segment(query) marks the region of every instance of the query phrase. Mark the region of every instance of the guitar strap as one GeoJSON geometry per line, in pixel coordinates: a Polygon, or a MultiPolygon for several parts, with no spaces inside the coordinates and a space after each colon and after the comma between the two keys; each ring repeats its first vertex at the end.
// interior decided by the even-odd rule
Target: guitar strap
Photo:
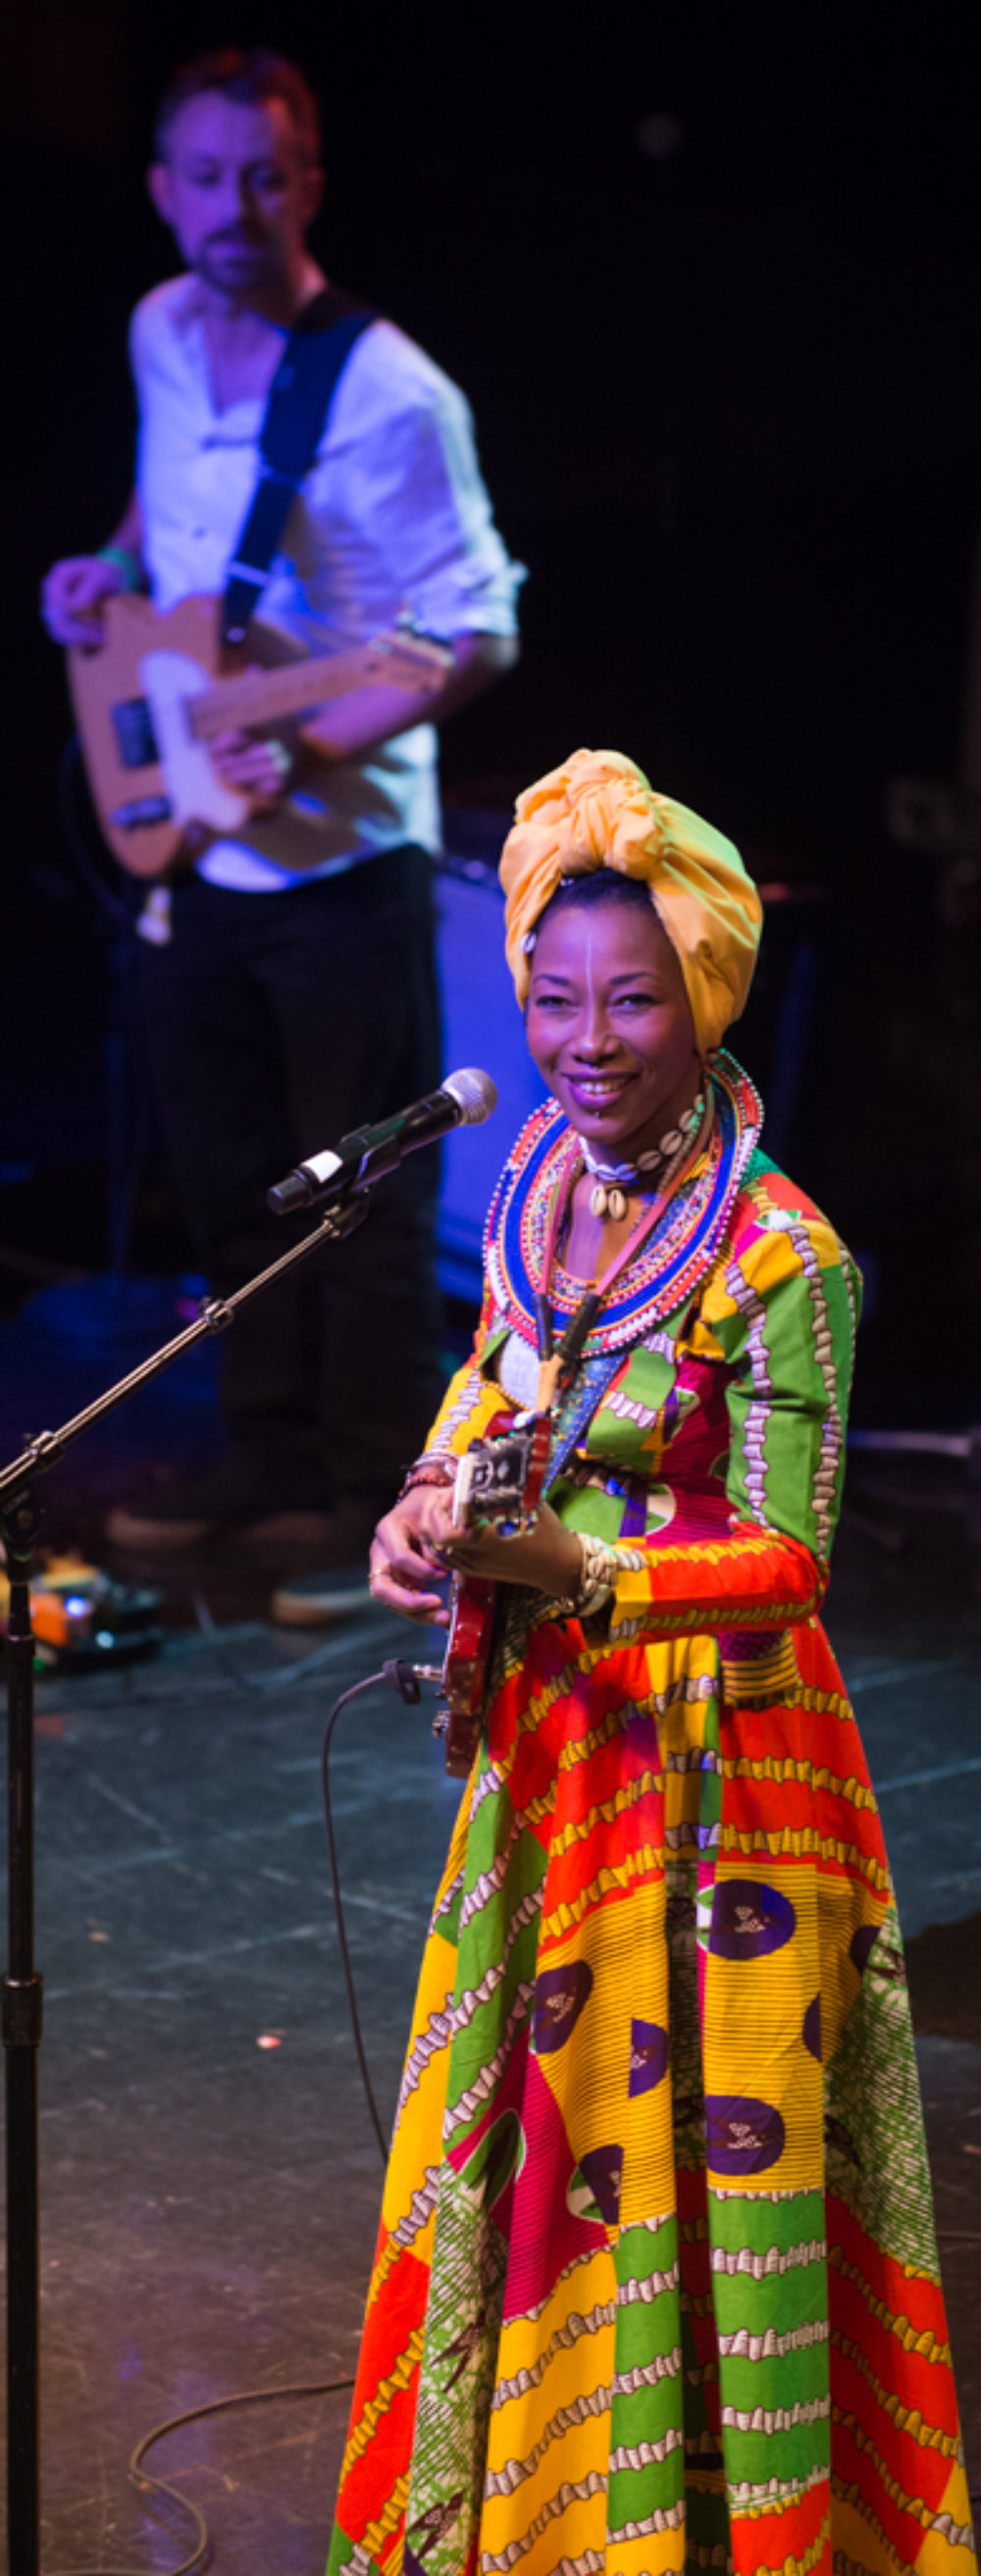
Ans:
{"type": "Polygon", "coordinates": [[[261,472],[226,575],[221,617],[221,641],[232,646],[244,642],[295,497],[316,457],[336,389],[355,344],[377,315],[341,290],[327,286],[304,307],[291,332],[269,394],[260,440],[261,472]]]}
{"type": "Polygon", "coordinates": [[[545,1491],[550,1491],[563,1475],[607,1389],[622,1366],[627,1355],[625,1349],[619,1348],[581,1363],[572,1386],[558,1406],[545,1491]]]}

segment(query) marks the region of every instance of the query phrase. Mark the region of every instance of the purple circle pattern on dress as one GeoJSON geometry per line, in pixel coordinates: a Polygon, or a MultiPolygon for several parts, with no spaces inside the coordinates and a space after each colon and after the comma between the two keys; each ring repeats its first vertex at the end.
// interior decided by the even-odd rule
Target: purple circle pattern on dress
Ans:
{"type": "Polygon", "coordinates": [[[539,1973],[536,1983],[532,2031],[532,2046],[537,2054],[551,2053],[562,2047],[569,2038],[593,1988],[593,1972],[585,1960],[574,1960],[539,1973]]]}
{"type": "Polygon", "coordinates": [[[756,1959],[782,1948],[793,1936],[797,1921],[794,1905],[779,1890],[748,1877],[721,1880],[716,1884],[707,1944],[710,1952],[734,1962],[756,1959]]]}
{"type": "Polygon", "coordinates": [[[785,2126],[781,2115],[775,2107],[753,2097],[717,2096],[705,2098],[707,2163],[713,2171],[735,2176],[758,2173],[766,2170],[778,2161],[785,2145],[785,2126]]]}
{"type": "Polygon", "coordinates": [[[820,2064],[822,2057],[821,1996],[817,1993],[805,2011],[802,2028],[802,2035],[805,2046],[820,2064]]]}
{"type": "Polygon", "coordinates": [[[617,2144],[589,2151],[579,2159],[579,2169],[588,2185],[605,2224],[612,2227],[618,2224],[619,2218],[623,2160],[623,2148],[617,2144]]]}
{"type": "Polygon", "coordinates": [[[863,1975],[868,1963],[871,1951],[878,1937],[881,1926],[877,1924],[863,1924],[856,1931],[852,1938],[849,1948],[849,1954],[859,1975],[863,1975]]]}
{"type": "Polygon", "coordinates": [[[654,2023],[635,2018],[631,2024],[630,2068],[628,2090],[630,2096],[641,2095],[653,2089],[662,2081],[667,2069],[669,2054],[669,2036],[666,2029],[654,2023]]]}

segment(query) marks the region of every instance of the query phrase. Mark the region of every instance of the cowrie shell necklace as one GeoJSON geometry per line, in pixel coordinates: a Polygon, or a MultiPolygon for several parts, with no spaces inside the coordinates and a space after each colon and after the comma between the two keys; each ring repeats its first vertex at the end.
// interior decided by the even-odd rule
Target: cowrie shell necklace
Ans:
{"type": "Polygon", "coordinates": [[[600,1160],[585,1139],[581,1139],[584,1160],[595,1181],[589,1200],[591,1214],[602,1220],[622,1221],[628,1213],[628,1194],[649,1185],[697,1131],[705,1115],[705,1096],[700,1091],[691,1106],[662,1137],[658,1145],[637,1157],[635,1162],[609,1162],[600,1160]]]}

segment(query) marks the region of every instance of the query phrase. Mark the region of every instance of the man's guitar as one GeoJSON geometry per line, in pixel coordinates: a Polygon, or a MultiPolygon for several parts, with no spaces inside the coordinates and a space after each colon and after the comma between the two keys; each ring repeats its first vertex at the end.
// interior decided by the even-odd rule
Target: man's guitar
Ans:
{"type": "MultiPolygon", "coordinates": [[[[521,1417],[504,1410],[489,1423],[487,1434],[461,1456],[454,1491],[454,1522],[464,1528],[472,1518],[490,1523],[507,1536],[533,1528],[548,1471],[553,1423],[549,1413],[539,1412],[521,1417]]],[[[487,1671],[496,1607],[497,1584],[484,1578],[454,1574],[450,1598],[451,1621],[442,1674],[446,1770],[452,1777],[468,1776],[480,1736],[487,1671]]]]}
{"type": "Polygon", "coordinates": [[[441,686],[453,661],[449,648],[397,628],[356,649],[309,659],[292,640],[253,621],[247,647],[234,650],[219,643],[220,602],[211,596],[192,596],[162,615],[143,596],[111,596],[104,605],[104,642],[96,649],[74,648],[68,654],[69,682],[91,790],[106,841],[125,870],[139,879],[159,879],[183,856],[197,856],[210,837],[240,833],[251,809],[248,798],[225,785],[210,758],[209,743],[229,728],[253,729],[298,717],[300,737],[317,745],[319,711],[329,700],[369,686],[387,683],[425,696],[441,686]]]}

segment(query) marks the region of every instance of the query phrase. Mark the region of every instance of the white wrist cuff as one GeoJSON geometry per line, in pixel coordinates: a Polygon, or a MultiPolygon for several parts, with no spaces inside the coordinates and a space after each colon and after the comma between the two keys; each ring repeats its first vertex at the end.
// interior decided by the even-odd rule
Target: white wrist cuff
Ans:
{"type": "Polygon", "coordinates": [[[615,1592],[619,1566],[615,1550],[603,1540],[589,1533],[577,1532],[582,1550],[582,1572],[574,1593],[559,1605],[564,1613],[587,1619],[605,1608],[615,1592]]]}

